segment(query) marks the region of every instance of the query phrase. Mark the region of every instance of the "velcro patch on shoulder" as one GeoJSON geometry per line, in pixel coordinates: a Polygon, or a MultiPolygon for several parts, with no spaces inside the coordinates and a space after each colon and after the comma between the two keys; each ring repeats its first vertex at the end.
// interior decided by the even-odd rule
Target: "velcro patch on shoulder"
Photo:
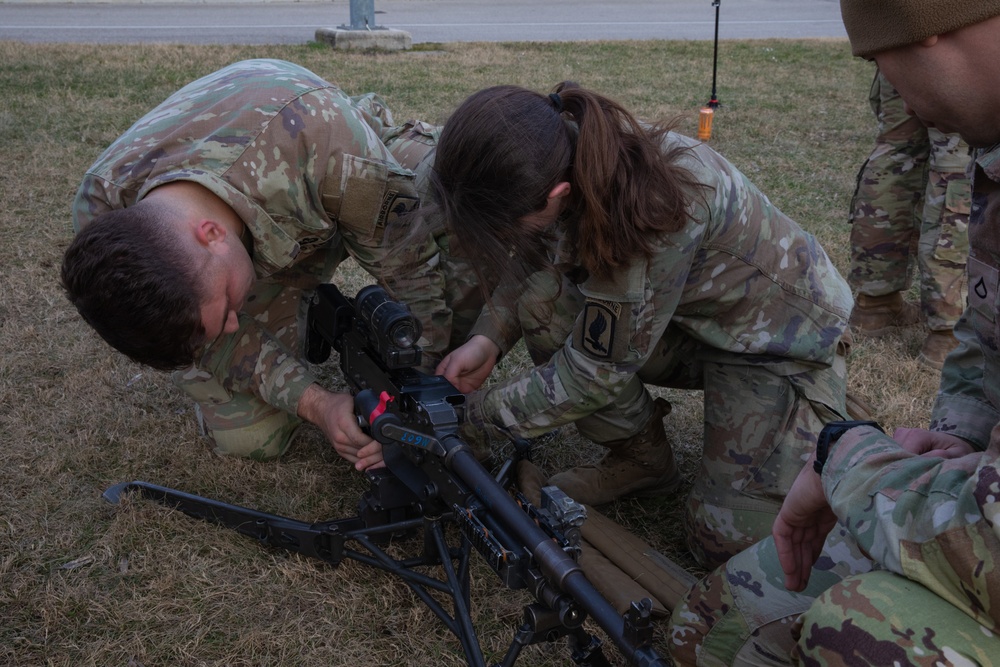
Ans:
{"type": "Polygon", "coordinates": [[[590,356],[597,359],[611,359],[618,326],[622,311],[622,303],[593,298],[587,298],[578,332],[578,344],[581,350],[590,356]]]}
{"type": "Polygon", "coordinates": [[[419,208],[420,204],[419,198],[409,193],[402,193],[390,189],[385,192],[380,209],[378,217],[377,225],[381,227],[391,226],[399,221],[399,218],[419,208]]]}

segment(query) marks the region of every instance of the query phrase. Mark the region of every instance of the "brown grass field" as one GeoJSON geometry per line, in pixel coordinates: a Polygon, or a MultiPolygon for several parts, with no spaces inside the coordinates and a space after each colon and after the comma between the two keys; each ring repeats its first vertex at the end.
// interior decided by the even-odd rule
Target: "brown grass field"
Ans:
{"type": "MultiPolygon", "coordinates": [[[[263,464],[217,457],[196,431],[191,403],[173,389],[166,375],[139,367],[112,351],[83,324],[57,285],[59,260],[71,236],[69,207],[84,170],[132,122],[184,83],[238,59],[274,56],[302,63],[354,94],[375,90],[386,98],[399,120],[415,117],[439,123],[466,95],[489,84],[516,83],[543,90],[567,78],[604,92],[647,119],[680,115],[682,132],[695,133],[697,110],[711,94],[711,42],[654,42],[434,45],[399,54],[345,54],[314,44],[287,47],[77,46],[0,43],[0,147],[8,173],[0,193],[0,351],[0,665],[86,667],[304,665],[463,665],[459,645],[400,581],[354,563],[334,568],[258,545],[251,540],[135,497],[113,507],[100,494],[116,482],[138,479],[311,522],[352,515],[364,484],[312,428],[280,462],[263,464]]],[[[777,205],[817,236],[843,271],[847,265],[847,210],[857,170],[873,144],[874,122],[867,100],[873,65],[853,58],[843,41],[745,41],[720,44],[719,109],[711,144],[752,178],[777,205]]],[[[924,332],[917,328],[879,341],[859,341],[849,359],[852,390],[867,401],[885,427],[926,425],[938,378],[914,362],[924,332]]],[[[526,596],[502,588],[487,567],[477,563],[473,572],[473,616],[489,660],[498,662],[520,620],[526,596]]],[[[678,525],[684,489],[671,499],[618,502],[604,512],[688,567],[678,525]]],[[[668,421],[688,482],[698,467],[702,397],[695,392],[664,392],[676,406],[668,421]]],[[[569,428],[536,459],[547,472],[601,455],[569,428]]],[[[528,647],[518,665],[569,665],[563,644],[528,647]]],[[[525,358],[511,355],[500,372],[516,371],[525,358]]],[[[343,279],[359,285],[365,278],[347,266],[343,279]]],[[[665,650],[665,622],[658,623],[657,646],[665,650]]]]}

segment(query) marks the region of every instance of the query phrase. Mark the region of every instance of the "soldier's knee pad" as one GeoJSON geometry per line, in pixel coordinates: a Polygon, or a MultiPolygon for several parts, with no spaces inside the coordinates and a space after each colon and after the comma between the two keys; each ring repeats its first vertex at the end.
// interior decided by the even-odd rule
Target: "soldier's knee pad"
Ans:
{"type": "Polygon", "coordinates": [[[206,434],[215,445],[214,452],[224,456],[236,456],[261,461],[271,460],[280,456],[288,449],[303,422],[297,417],[286,412],[272,408],[268,411],[258,411],[247,419],[233,419],[216,415],[207,415],[202,411],[206,434]]]}
{"type": "Polygon", "coordinates": [[[278,457],[288,449],[298,428],[303,423],[300,418],[269,405],[256,396],[231,393],[210,374],[197,368],[191,368],[173,373],[172,378],[175,385],[195,400],[201,429],[215,444],[215,451],[221,455],[230,455],[259,460],[268,460],[278,457]]]}

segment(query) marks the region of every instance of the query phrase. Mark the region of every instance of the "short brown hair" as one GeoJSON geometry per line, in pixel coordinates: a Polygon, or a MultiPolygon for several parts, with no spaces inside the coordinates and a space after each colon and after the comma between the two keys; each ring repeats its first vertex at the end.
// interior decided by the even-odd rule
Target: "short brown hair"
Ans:
{"type": "Polygon", "coordinates": [[[61,271],[61,281],[69,299],[84,319],[109,344],[135,361],[162,370],[170,370],[191,365],[204,335],[200,311],[201,297],[196,276],[187,257],[153,205],[142,201],[134,206],[105,213],[88,224],[75,236],[64,256],[61,271]]]}

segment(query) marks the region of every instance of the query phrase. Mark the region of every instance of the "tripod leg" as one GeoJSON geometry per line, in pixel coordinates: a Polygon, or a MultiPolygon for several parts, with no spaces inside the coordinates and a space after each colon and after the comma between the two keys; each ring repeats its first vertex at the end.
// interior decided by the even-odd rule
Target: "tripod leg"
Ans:
{"type": "Polygon", "coordinates": [[[512,640],[507,652],[504,657],[503,662],[494,667],[513,667],[523,648],[533,642],[535,634],[531,624],[526,622],[519,629],[512,640]]]}
{"type": "MultiPolygon", "coordinates": [[[[462,645],[470,665],[481,666],[485,667],[485,663],[472,621],[468,599],[468,570],[467,563],[463,562],[460,568],[462,572],[462,580],[458,577],[451,559],[441,523],[429,520],[427,528],[431,533],[441,558],[441,564],[451,589],[454,606],[454,618],[458,627],[455,633],[462,645]]],[[[468,545],[466,541],[464,553],[468,554],[468,545]]]]}

